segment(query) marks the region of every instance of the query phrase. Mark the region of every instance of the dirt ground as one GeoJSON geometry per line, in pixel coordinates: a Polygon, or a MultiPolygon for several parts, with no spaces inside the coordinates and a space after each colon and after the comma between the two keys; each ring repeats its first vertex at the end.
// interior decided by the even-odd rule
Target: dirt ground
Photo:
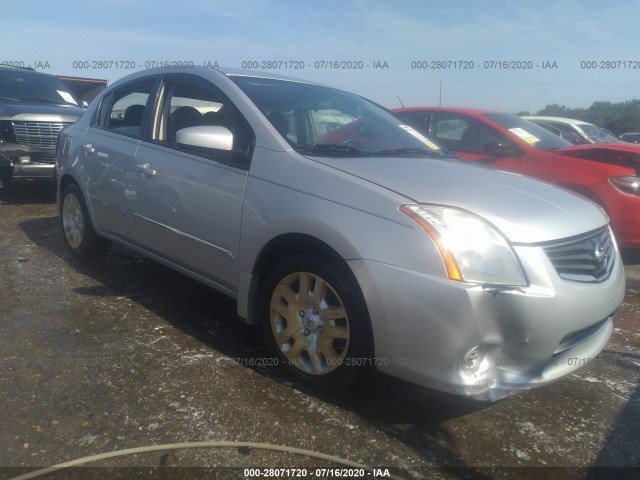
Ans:
{"type": "Polygon", "coordinates": [[[345,460],[377,469],[363,473],[366,479],[391,474],[403,478],[640,478],[640,440],[640,256],[626,252],[627,296],[616,317],[614,335],[603,353],[586,367],[550,386],[525,392],[496,403],[481,403],[435,392],[378,374],[367,375],[342,392],[317,393],[291,381],[284,372],[255,361],[268,356],[259,331],[236,320],[234,302],[202,285],[123,248],[113,247],[105,257],[92,263],[79,263],[65,249],[55,209],[55,186],[45,183],[22,183],[0,195],[0,479],[7,479],[40,468],[97,454],[133,448],[187,442],[228,442],[188,449],[177,446],[92,462],[92,469],[67,471],[43,478],[121,478],[146,478],[146,473],[160,478],[357,477],[361,471],[321,470],[325,468],[346,468],[345,460]],[[305,473],[268,470],[278,467],[306,469],[305,473]],[[336,457],[321,459],[317,452],[336,457]]]}

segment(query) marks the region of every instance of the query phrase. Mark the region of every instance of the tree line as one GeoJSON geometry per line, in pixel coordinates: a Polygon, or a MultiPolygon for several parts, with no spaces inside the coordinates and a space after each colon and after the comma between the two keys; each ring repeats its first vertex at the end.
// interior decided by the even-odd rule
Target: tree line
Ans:
{"type": "Polygon", "coordinates": [[[629,132],[640,132],[640,100],[635,99],[622,102],[614,103],[607,101],[600,101],[594,102],[589,108],[577,108],[573,109],[560,104],[549,104],[534,114],[528,111],[518,112],[517,115],[539,115],[563,117],[581,120],[588,122],[607,129],[618,135],[629,132]]]}

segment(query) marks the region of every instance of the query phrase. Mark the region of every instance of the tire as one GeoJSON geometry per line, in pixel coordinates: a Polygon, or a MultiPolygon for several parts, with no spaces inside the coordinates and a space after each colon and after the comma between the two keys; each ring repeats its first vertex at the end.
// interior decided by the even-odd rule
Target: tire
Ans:
{"type": "Polygon", "coordinates": [[[82,258],[92,258],[101,255],[107,251],[110,245],[109,241],[98,236],[93,228],[83,196],[78,186],[74,184],[69,184],[63,191],[60,202],[60,219],[66,246],[75,256],[82,258]]]}
{"type": "Polygon", "coordinates": [[[12,183],[10,179],[2,178],[0,178],[0,195],[10,193],[11,189],[11,185],[12,183]]]}
{"type": "Polygon", "coordinates": [[[363,297],[354,279],[346,271],[346,265],[341,269],[327,262],[309,255],[296,255],[284,259],[269,272],[261,289],[260,308],[266,342],[294,377],[312,386],[326,390],[331,390],[345,387],[366,367],[371,365],[372,337],[368,313],[363,297]]]}
{"type": "Polygon", "coordinates": [[[4,173],[4,174],[0,176],[0,193],[8,193],[10,190],[12,183],[12,175],[10,171],[8,172],[10,173],[4,173]]]}

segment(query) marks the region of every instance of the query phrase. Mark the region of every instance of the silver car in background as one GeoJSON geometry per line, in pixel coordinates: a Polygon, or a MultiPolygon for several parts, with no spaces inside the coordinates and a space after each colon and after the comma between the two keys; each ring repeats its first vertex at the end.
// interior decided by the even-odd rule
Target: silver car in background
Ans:
{"type": "Polygon", "coordinates": [[[559,129],[559,136],[574,144],[585,144],[612,143],[621,142],[620,138],[616,137],[613,133],[606,129],[581,120],[549,116],[534,116],[526,115],[521,117],[540,125],[550,130],[554,133],[558,134],[554,129],[559,129]]]}
{"type": "Polygon", "coordinates": [[[158,69],[135,73],[113,84],[93,102],[81,120],[61,132],[57,153],[59,214],[67,245],[78,256],[99,255],[115,240],[237,299],[237,314],[247,322],[263,325],[267,343],[296,378],[327,389],[344,386],[367,367],[442,391],[488,399],[552,382],[586,364],[602,350],[611,335],[613,316],[624,296],[623,266],[605,214],[598,206],[568,191],[524,177],[464,163],[372,102],[342,91],[276,75],[197,69],[158,69]]]}

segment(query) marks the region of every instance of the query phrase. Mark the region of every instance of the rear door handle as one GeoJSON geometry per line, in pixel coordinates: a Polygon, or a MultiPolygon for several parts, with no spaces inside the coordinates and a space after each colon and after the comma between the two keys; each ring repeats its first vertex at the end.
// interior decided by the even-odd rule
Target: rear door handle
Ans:
{"type": "Polygon", "coordinates": [[[140,165],[136,165],[135,170],[142,173],[145,175],[150,176],[155,176],[156,174],[156,170],[152,168],[152,166],[148,163],[147,163],[140,165]]]}

